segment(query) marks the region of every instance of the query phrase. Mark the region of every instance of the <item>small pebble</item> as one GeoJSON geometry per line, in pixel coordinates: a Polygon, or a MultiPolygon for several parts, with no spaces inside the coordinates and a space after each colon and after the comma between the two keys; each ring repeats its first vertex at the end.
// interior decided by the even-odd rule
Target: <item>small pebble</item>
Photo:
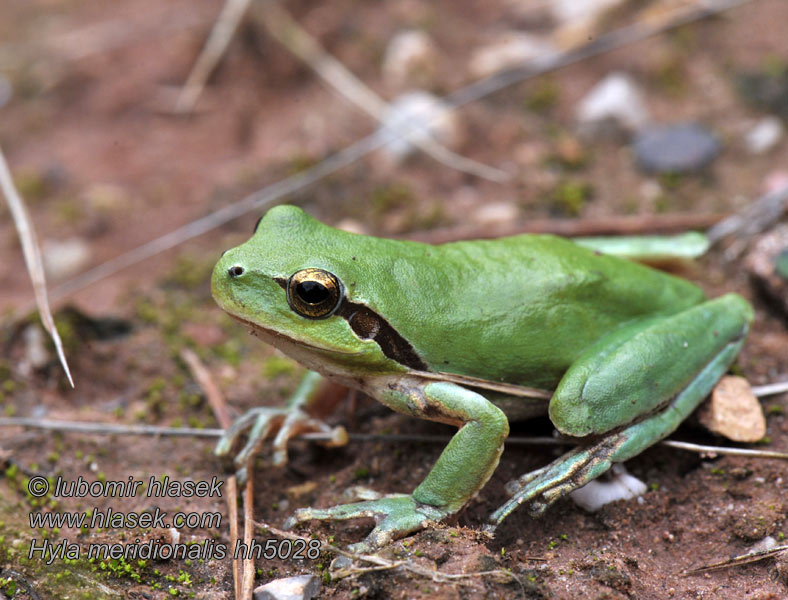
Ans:
{"type": "Polygon", "coordinates": [[[310,600],[319,596],[321,588],[321,583],[319,578],[311,574],[299,576],[277,579],[256,588],[253,593],[253,600],[310,600]]]}
{"type": "Polygon", "coordinates": [[[605,505],[618,500],[626,500],[638,497],[647,491],[647,485],[628,473],[622,464],[616,464],[609,470],[610,476],[606,479],[595,479],[582,487],[570,493],[571,500],[589,512],[595,512],[605,505]]]}
{"type": "Polygon", "coordinates": [[[770,550],[778,545],[777,541],[771,536],[767,536],[762,539],[749,548],[748,553],[752,553],[763,552],[770,550]]]}
{"type": "Polygon", "coordinates": [[[530,34],[514,31],[500,33],[496,38],[495,41],[476,50],[471,57],[469,64],[469,70],[473,76],[479,78],[489,76],[503,70],[528,62],[548,59],[555,55],[557,51],[554,45],[544,38],[530,34]]]}
{"type": "Polygon", "coordinates": [[[387,45],[384,55],[382,67],[383,75],[386,83],[394,87],[428,86],[435,75],[437,65],[437,50],[432,40],[425,32],[418,30],[403,30],[394,35],[387,45]]]}
{"type": "Polygon", "coordinates": [[[633,147],[638,166],[647,173],[668,173],[681,174],[699,171],[711,163],[720,151],[720,145],[714,136],[701,125],[692,123],[674,125],[650,128],[637,135],[633,147]]]}
{"type": "Polygon", "coordinates": [[[580,134],[588,138],[613,137],[642,130],[650,122],[651,118],[642,93],[632,78],[624,72],[615,72],[608,75],[593,87],[579,102],[576,113],[576,117],[580,134]]]}
{"type": "Polygon", "coordinates": [[[37,324],[31,324],[26,327],[23,332],[23,337],[25,349],[24,361],[26,365],[25,371],[29,373],[30,369],[38,369],[46,365],[50,358],[49,352],[47,351],[45,337],[42,328],[37,324]]]}
{"type": "Polygon", "coordinates": [[[46,240],[42,245],[42,253],[44,268],[47,276],[54,280],[60,280],[72,276],[85,268],[90,260],[90,249],[88,244],[80,238],[73,237],[65,240],[46,240]]]}
{"type": "Polygon", "coordinates": [[[428,92],[417,90],[399,96],[390,104],[381,129],[381,134],[389,136],[391,140],[382,150],[389,158],[400,160],[412,153],[414,149],[412,141],[425,140],[432,137],[442,144],[450,147],[456,144],[461,136],[459,122],[456,112],[448,112],[445,104],[428,92]]]}
{"type": "Polygon", "coordinates": [[[744,139],[745,145],[748,151],[753,154],[762,154],[767,152],[779,144],[785,132],[781,119],[773,116],[762,118],[752,129],[747,132],[744,139]]]}
{"type": "Polygon", "coordinates": [[[575,23],[578,21],[583,21],[594,20],[600,17],[603,13],[616,5],[621,3],[624,0],[552,0],[551,7],[555,18],[562,23],[575,23]]]}
{"type": "Polygon", "coordinates": [[[736,376],[725,376],[717,384],[713,390],[710,399],[700,407],[698,415],[699,422],[712,432],[738,442],[756,442],[762,439],[766,433],[766,422],[760,403],[753,393],[749,383],[745,378],[736,376]]]}
{"type": "Polygon", "coordinates": [[[512,203],[504,202],[489,202],[481,205],[474,212],[471,221],[480,225],[488,225],[510,223],[516,220],[519,212],[517,206],[512,203]]]}
{"type": "Polygon", "coordinates": [[[367,229],[363,223],[355,219],[349,218],[345,218],[340,221],[336,224],[336,228],[350,233],[361,234],[363,235],[368,233],[367,229]]]}

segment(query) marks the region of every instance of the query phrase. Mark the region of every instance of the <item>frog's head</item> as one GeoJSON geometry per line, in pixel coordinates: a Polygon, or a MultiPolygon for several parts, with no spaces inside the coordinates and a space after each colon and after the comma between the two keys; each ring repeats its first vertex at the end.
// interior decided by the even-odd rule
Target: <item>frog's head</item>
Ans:
{"type": "Polygon", "coordinates": [[[221,308],[256,332],[264,339],[309,367],[324,372],[348,375],[369,371],[381,372],[423,367],[411,346],[389,326],[386,320],[369,307],[361,288],[374,267],[361,259],[371,238],[336,230],[322,224],[297,207],[281,206],[272,209],[259,221],[254,234],[247,242],[224,253],[214,269],[212,279],[212,294],[221,308]]]}

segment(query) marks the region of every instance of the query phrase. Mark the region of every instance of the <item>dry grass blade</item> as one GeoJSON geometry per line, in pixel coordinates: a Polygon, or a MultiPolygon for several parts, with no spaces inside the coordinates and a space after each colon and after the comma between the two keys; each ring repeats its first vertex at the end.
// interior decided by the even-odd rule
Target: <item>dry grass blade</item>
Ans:
{"type": "Polygon", "coordinates": [[[250,4],[251,0],[226,0],[225,4],[211,31],[203,49],[193,67],[177,99],[175,111],[179,113],[188,113],[192,111],[210,75],[226,49],[250,4]]]}
{"type": "Polygon", "coordinates": [[[25,260],[34,290],[36,301],[43,326],[52,338],[58,356],[72,389],[74,384],[65,355],[62,342],[54,322],[49,303],[41,254],[31,219],[25,205],[14,184],[12,176],[1,148],[0,149],[0,186],[6,198],[20,239],[25,260]]]}
{"type": "Polygon", "coordinates": [[[783,545],[771,549],[752,552],[732,557],[723,561],[684,571],[680,574],[686,576],[707,572],[714,570],[753,563],[788,552],[788,545],[783,545]]]}
{"type": "MultiPolygon", "coordinates": [[[[213,380],[209,372],[194,353],[187,350],[181,354],[190,371],[206,395],[219,425],[224,429],[229,428],[232,422],[224,397],[213,380]]],[[[226,498],[230,522],[230,537],[233,553],[238,541],[238,514],[237,503],[238,489],[235,474],[227,477],[228,493],[226,498]]],[[[251,593],[245,596],[246,566],[241,564],[241,560],[233,556],[234,595],[237,600],[251,598],[251,593]]],[[[252,488],[250,480],[247,484],[244,502],[245,513],[251,509],[252,488]]],[[[251,515],[245,519],[245,538],[250,525],[251,515]]],[[[253,583],[254,576],[253,563],[251,578],[253,583]]]]}
{"type": "Polygon", "coordinates": [[[752,390],[756,397],[764,397],[788,392],[788,381],[784,381],[782,382],[777,382],[760,386],[753,386],[752,390]]]}
{"type": "MultiPolygon", "coordinates": [[[[23,417],[0,417],[0,427],[21,427],[54,431],[104,435],[132,435],[210,437],[217,438],[224,434],[224,429],[175,428],[145,425],[129,425],[65,421],[54,421],[23,417]]],[[[660,444],[670,447],[710,455],[730,455],[772,459],[788,460],[788,453],[776,451],[702,445],[673,440],[663,440],[660,444]]],[[[423,443],[435,443],[446,444],[451,440],[451,436],[437,435],[354,433],[348,435],[350,442],[423,443]]],[[[576,444],[570,439],[543,437],[509,437],[506,441],[507,446],[519,445],[536,446],[571,446],[576,444]]],[[[309,432],[295,436],[303,440],[324,442],[334,440],[331,433],[309,432]]]]}
{"type": "Polygon", "coordinates": [[[665,446],[694,452],[702,454],[713,455],[743,456],[753,458],[760,458],[788,460],[788,453],[766,450],[714,446],[702,445],[674,440],[663,440],[660,444],[665,446]]]}
{"type": "Polygon", "coordinates": [[[531,219],[523,223],[506,223],[481,226],[476,225],[412,232],[402,237],[407,239],[435,244],[472,239],[489,239],[529,233],[536,234],[551,234],[566,237],[668,234],[694,230],[703,230],[720,221],[726,215],[717,213],[701,214],[691,214],[675,213],[637,216],[627,215],[577,219],[556,218],[531,219]]]}
{"type": "Polygon", "coordinates": [[[224,398],[215,382],[208,371],[201,362],[196,354],[190,349],[186,348],[181,351],[180,356],[205,394],[217,421],[222,428],[226,429],[233,421],[224,398]]]}
{"type": "MultiPolygon", "coordinates": [[[[228,490],[227,501],[230,523],[230,538],[231,546],[234,550],[237,544],[239,538],[238,533],[238,514],[236,498],[238,493],[237,484],[237,480],[235,476],[230,476],[227,480],[228,490]]],[[[242,596],[242,592],[243,578],[240,569],[240,561],[233,557],[233,566],[234,596],[236,600],[241,600],[242,596]]]]}
{"type": "MultiPolygon", "coordinates": [[[[250,476],[246,485],[243,498],[244,514],[244,542],[246,549],[250,548],[253,536],[253,532],[255,524],[253,520],[254,512],[254,499],[252,477],[250,476]]],[[[254,554],[251,552],[247,552],[248,556],[244,557],[242,564],[242,571],[241,600],[247,600],[252,598],[255,577],[254,554]]]]}

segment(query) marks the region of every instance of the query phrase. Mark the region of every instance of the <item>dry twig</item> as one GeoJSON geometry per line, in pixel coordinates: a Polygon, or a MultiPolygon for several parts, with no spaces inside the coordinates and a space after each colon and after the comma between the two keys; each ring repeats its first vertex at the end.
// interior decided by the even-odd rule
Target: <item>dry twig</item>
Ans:
{"type": "Polygon", "coordinates": [[[766,550],[746,553],[742,555],[735,556],[725,560],[693,569],[682,571],[681,575],[686,576],[698,574],[714,570],[753,563],[788,552],[788,545],[782,545],[766,550]]]}
{"type": "Polygon", "coordinates": [[[176,113],[188,113],[192,111],[210,75],[226,49],[249,6],[251,0],[226,0],[221,12],[216,21],[203,48],[188,77],[181,91],[176,103],[176,113]]]}
{"type": "Polygon", "coordinates": [[[12,176],[1,148],[0,149],[0,186],[6,198],[20,239],[25,260],[34,290],[36,301],[41,318],[42,324],[51,337],[61,364],[72,388],[74,384],[65,355],[62,342],[54,322],[49,303],[41,254],[33,225],[25,205],[14,184],[12,176]]]}
{"type": "MultiPolygon", "coordinates": [[[[201,386],[208,400],[217,421],[223,429],[229,428],[232,422],[224,397],[208,371],[196,355],[189,351],[184,351],[181,355],[195,379],[201,386]]],[[[238,520],[237,499],[238,495],[237,480],[235,475],[230,475],[227,479],[228,493],[226,498],[230,521],[230,536],[232,549],[236,547],[238,539],[238,520]]],[[[235,595],[236,600],[246,600],[251,597],[251,592],[245,596],[246,568],[237,557],[233,556],[233,572],[235,595]]],[[[246,487],[246,495],[244,499],[244,512],[247,519],[245,523],[245,538],[249,523],[250,516],[247,516],[247,511],[252,512],[252,484],[250,479],[246,487]]],[[[252,584],[254,579],[254,571],[252,563],[252,584]]]]}
{"type": "Polygon", "coordinates": [[[527,233],[551,234],[570,237],[613,235],[665,234],[693,230],[703,230],[718,222],[725,215],[717,214],[676,214],[624,216],[611,216],[595,219],[562,219],[558,218],[532,219],[520,224],[503,224],[449,228],[410,233],[403,237],[412,240],[437,244],[470,239],[490,239],[527,233]]]}
{"type": "MultiPolygon", "coordinates": [[[[254,523],[253,519],[254,515],[254,509],[253,478],[249,477],[246,484],[243,500],[244,512],[244,543],[247,549],[251,547],[251,543],[253,536],[254,523]]],[[[254,556],[252,552],[247,551],[247,556],[244,557],[242,564],[242,589],[241,600],[247,600],[251,598],[254,586],[255,575],[254,556]]]]}
{"type": "MultiPolygon", "coordinates": [[[[0,417],[0,427],[21,427],[54,431],[104,435],[151,435],[191,437],[221,437],[224,433],[223,429],[174,428],[144,425],[127,425],[45,420],[23,417],[0,417]]],[[[788,460],[788,453],[775,451],[701,445],[671,440],[662,440],[660,444],[670,447],[707,454],[747,456],[753,458],[771,458],[788,460]]],[[[353,442],[422,443],[435,443],[446,444],[451,440],[451,436],[435,435],[351,433],[347,437],[353,442]]],[[[509,437],[506,441],[506,445],[523,445],[532,446],[549,445],[572,446],[575,442],[569,439],[546,437],[509,437]]],[[[323,442],[332,441],[333,437],[330,433],[308,432],[293,437],[304,440],[323,442]]]]}
{"type": "Polygon", "coordinates": [[[190,348],[184,348],[180,354],[181,359],[185,362],[196,381],[203,391],[209,403],[217,421],[225,429],[234,422],[223,396],[210,373],[204,366],[197,355],[190,348]]]}

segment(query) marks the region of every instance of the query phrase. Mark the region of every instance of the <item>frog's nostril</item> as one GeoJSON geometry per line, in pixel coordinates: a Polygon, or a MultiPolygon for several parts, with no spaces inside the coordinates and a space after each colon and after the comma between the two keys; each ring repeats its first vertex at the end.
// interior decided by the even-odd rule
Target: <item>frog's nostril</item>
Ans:
{"type": "Polygon", "coordinates": [[[244,268],[238,265],[236,265],[229,268],[228,273],[230,277],[235,278],[241,276],[244,272],[244,268]]]}

